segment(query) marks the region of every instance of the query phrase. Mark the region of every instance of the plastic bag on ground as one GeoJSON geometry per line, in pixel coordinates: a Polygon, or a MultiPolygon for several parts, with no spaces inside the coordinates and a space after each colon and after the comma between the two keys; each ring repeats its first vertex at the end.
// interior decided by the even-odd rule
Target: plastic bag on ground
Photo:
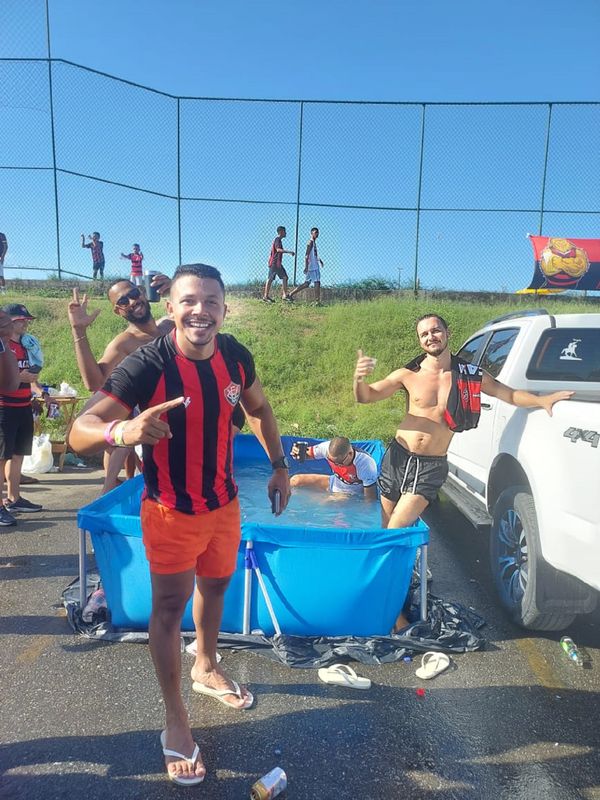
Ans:
{"type": "Polygon", "coordinates": [[[31,455],[24,457],[22,468],[22,472],[26,474],[35,473],[45,473],[50,471],[54,464],[54,457],[52,451],[52,446],[48,434],[42,434],[33,438],[31,455]]]}

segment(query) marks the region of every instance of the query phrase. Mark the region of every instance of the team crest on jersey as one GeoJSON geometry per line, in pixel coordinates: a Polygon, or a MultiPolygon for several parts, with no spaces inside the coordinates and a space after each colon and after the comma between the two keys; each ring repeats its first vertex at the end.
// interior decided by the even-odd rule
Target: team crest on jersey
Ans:
{"type": "Polygon", "coordinates": [[[238,402],[240,397],[241,391],[241,385],[231,382],[224,390],[225,397],[231,406],[235,406],[238,402]]]}

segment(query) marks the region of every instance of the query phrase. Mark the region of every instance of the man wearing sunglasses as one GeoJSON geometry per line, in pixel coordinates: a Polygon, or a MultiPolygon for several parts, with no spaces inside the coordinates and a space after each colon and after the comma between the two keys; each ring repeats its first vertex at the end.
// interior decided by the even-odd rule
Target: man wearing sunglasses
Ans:
{"type": "MultiPolygon", "coordinates": [[[[173,330],[173,322],[165,317],[156,322],[152,316],[150,304],[143,290],[128,280],[119,280],[108,289],[108,298],[116,314],[128,323],[127,328],[108,343],[101,358],[97,361],[91,349],[87,336],[87,331],[100,313],[100,308],[88,313],[87,305],[88,299],[85,293],[81,299],[78,288],[73,288],[73,297],[68,306],[68,315],[72,330],[78,366],[85,386],[89,391],[94,392],[100,388],[114,369],[127,356],[142,346],[173,330]]],[[[115,450],[105,462],[106,477],[103,491],[107,492],[118,484],[117,478],[127,458],[131,454],[131,450],[115,450]]],[[[154,277],[152,284],[161,295],[168,294],[171,279],[162,274],[154,277]]]]}
{"type": "Polygon", "coordinates": [[[367,499],[378,499],[377,482],[378,472],[375,460],[367,453],[353,446],[347,437],[336,437],[331,440],[307,447],[305,442],[294,442],[290,454],[294,459],[300,461],[318,459],[326,459],[332,471],[332,475],[298,473],[292,477],[290,482],[292,487],[302,486],[329,492],[357,495],[363,495],[367,499]]]}

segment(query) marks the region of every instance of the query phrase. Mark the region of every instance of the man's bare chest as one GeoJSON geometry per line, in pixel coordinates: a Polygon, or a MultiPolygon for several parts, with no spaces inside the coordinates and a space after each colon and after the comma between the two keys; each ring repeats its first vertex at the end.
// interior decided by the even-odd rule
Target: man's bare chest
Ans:
{"type": "Polygon", "coordinates": [[[446,408],[451,386],[452,375],[450,371],[433,373],[422,370],[413,375],[404,382],[409,395],[411,408],[425,411],[439,409],[442,413],[446,408]]]}

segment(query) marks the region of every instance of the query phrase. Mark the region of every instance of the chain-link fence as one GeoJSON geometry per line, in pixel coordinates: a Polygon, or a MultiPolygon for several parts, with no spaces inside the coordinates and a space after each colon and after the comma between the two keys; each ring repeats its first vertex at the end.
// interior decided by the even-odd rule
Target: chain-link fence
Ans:
{"type": "MultiPolygon", "coordinates": [[[[502,291],[514,291],[528,285],[534,264],[526,233],[574,237],[597,237],[600,219],[600,103],[442,104],[243,100],[176,97],[58,59],[33,57],[28,56],[0,58],[0,84],[3,88],[0,128],[0,177],[5,201],[0,226],[8,240],[6,277],[92,276],[91,250],[81,248],[81,235],[98,231],[104,244],[105,277],[129,274],[129,262],[120,257],[140,243],[145,267],[170,273],[176,264],[197,261],[219,265],[228,284],[259,284],[266,279],[269,252],[279,224],[288,229],[284,247],[297,255],[284,255],[284,265],[297,284],[303,280],[304,254],[311,227],[318,226],[323,285],[502,291]]],[[[27,5],[40,8],[40,0],[22,0],[27,5]]],[[[35,29],[38,46],[43,32],[35,29]]]]}

